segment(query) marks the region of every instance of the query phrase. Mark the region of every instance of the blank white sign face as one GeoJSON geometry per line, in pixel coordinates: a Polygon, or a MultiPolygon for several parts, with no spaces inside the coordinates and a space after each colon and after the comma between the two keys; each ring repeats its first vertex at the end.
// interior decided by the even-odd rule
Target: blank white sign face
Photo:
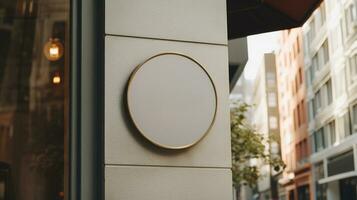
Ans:
{"type": "Polygon", "coordinates": [[[217,100],[216,90],[212,81],[208,74],[201,65],[192,59],[184,55],[173,53],[164,53],[150,58],[136,68],[130,78],[127,93],[127,101],[130,115],[135,125],[142,135],[150,141],[158,146],[170,149],[180,149],[189,147],[200,141],[210,129],[215,119],[217,100]]]}

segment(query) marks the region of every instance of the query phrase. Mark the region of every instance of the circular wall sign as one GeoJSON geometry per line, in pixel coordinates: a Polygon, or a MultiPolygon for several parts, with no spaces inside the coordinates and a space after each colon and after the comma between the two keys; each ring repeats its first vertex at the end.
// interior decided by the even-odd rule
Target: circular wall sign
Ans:
{"type": "Polygon", "coordinates": [[[196,61],[188,56],[176,53],[164,53],[152,57],[148,59],[134,70],[129,80],[127,92],[127,100],[129,113],[132,120],[136,127],[143,136],[153,143],[161,147],[171,149],[181,149],[189,147],[197,143],[208,133],[214,122],[217,108],[217,96],[215,86],[206,70],[196,61]]]}

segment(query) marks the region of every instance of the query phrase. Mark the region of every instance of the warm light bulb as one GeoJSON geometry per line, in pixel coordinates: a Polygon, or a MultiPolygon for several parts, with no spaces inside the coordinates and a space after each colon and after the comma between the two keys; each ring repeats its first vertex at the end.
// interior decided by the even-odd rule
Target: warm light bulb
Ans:
{"type": "Polygon", "coordinates": [[[56,46],[52,46],[51,48],[50,46],[49,53],[51,57],[58,57],[59,55],[59,48],[56,46]]]}
{"type": "Polygon", "coordinates": [[[64,51],[64,47],[63,46],[59,41],[59,39],[49,39],[49,41],[45,44],[44,49],[44,54],[49,61],[56,61],[60,59],[63,55],[64,51]]]}
{"type": "Polygon", "coordinates": [[[55,75],[52,80],[53,83],[55,84],[59,84],[61,81],[61,77],[59,75],[55,75]]]}

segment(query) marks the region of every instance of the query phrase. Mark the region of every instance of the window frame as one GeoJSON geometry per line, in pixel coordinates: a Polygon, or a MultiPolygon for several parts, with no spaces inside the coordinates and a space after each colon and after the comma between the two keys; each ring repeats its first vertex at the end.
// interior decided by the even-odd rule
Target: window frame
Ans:
{"type": "Polygon", "coordinates": [[[357,133],[357,103],[356,103],[352,105],[351,108],[350,115],[351,113],[351,131],[352,135],[357,133]]]}
{"type": "Polygon", "coordinates": [[[317,90],[314,95],[315,111],[316,114],[320,112],[323,106],[321,105],[323,105],[322,100],[322,93],[321,88],[317,90]]]}
{"type": "Polygon", "coordinates": [[[326,125],[328,132],[328,137],[330,141],[329,140],[329,145],[332,146],[337,142],[338,142],[338,140],[336,132],[337,132],[336,129],[336,125],[335,120],[333,120],[326,124],[326,125]]]}
{"type": "Polygon", "coordinates": [[[274,92],[268,92],[268,107],[272,108],[276,108],[278,106],[277,103],[277,94],[274,92]]]}
{"type": "Polygon", "coordinates": [[[314,149],[315,153],[318,152],[319,152],[325,149],[326,147],[326,142],[325,138],[324,127],[322,127],[318,129],[314,132],[314,149]],[[318,140],[319,139],[321,140],[318,140]]]}
{"type": "Polygon", "coordinates": [[[71,38],[70,47],[71,51],[70,62],[70,76],[69,125],[68,129],[69,135],[69,172],[68,183],[69,181],[68,196],[68,200],[89,200],[104,199],[104,96],[104,67],[98,67],[104,65],[104,1],[92,0],[70,0],[70,10],[71,38]]]}
{"type": "Polygon", "coordinates": [[[275,130],[279,128],[279,126],[278,117],[274,115],[270,116],[269,117],[269,129],[271,129],[275,130]]]}
{"type": "Polygon", "coordinates": [[[314,107],[314,99],[309,99],[308,102],[308,123],[312,122],[313,121],[315,116],[314,107]]]}
{"type": "Polygon", "coordinates": [[[351,73],[351,83],[352,83],[356,82],[357,78],[357,53],[355,53],[348,57],[348,60],[349,70],[351,73]]]}

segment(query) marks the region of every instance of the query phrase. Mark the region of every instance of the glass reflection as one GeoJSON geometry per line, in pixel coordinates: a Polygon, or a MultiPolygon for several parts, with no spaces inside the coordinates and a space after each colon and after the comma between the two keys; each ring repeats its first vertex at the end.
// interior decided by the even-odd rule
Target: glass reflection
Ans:
{"type": "Polygon", "coordinates": [[[67,189],[67,134],[66,130],[67,124],[67,103],[68,82],[67,73],[69,66],[69,42],[69,17],[69,0],[0,0],[0,200],[59,200],[66,199],[67,189]]]}

